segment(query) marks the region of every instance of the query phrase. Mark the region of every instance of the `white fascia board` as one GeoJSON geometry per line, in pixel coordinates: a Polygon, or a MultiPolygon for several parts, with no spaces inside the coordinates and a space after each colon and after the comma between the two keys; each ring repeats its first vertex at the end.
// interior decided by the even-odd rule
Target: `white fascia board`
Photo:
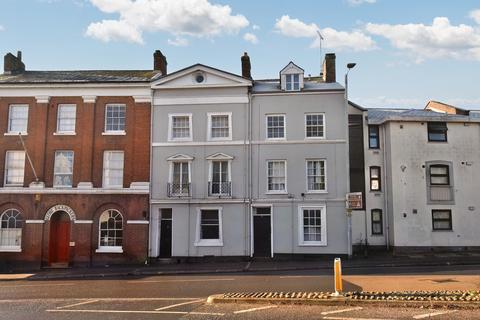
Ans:
{"type": "Polygon", "coordinates": [[[193,105],[198,104],[196,105],[209,104],[245,104],[249,102],[248,95],[243,95],[239,96],[232,96],[218,97],[220,96],[212,97],[205,97],[183,98],[172,98],[154,97],[154,102],[153,100],[155,106],[172,105],[193,105]]]}

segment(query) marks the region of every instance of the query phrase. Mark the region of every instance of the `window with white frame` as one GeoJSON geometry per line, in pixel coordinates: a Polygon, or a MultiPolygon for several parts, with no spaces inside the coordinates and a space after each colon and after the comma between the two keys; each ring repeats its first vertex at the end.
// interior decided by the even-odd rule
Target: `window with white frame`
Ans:
{"type": "Polygon", "coordinates": [[[21,214],[17,209],[8,209],[0,215],[0,251],[21,251],[21,246],[22,230],[23,222],[21,214]]]}
{"type": "Polygon", "coordinates": [[[306,138],[323,138],[325,137],[325,133],[324,131],[325,127],[324,118],[324,114],[306,114],[305,117],[305,130],[306,138]]]}
{"type": "Polygon", "coordinates": [[[28,115],[29,105],[10,105],[9,108],[8,129],[8,133],[19,133],[26,134],[28,125],[28,115]]]}
{"type": "Polygon", "coordinates": [[[223,246],[222,235],[222,225],[221,208],[198,208],[197,219],[196,246],[223,246]]]}
{"type": "Polygon", "coordinates": [[[59,104],[57,112],[57,133],[75,133],[76,117],[76,104],[59,104]]]}
{"type": "Polygon", "coordinates": [[[54,187],[72,187],[73,183],[73,171],[74,151],[63,150],[65,151],[55,151],[54,174],[54,179],[53,183],[54,187]]]}
{"type": "Polygon", "coordinates": [[[326,190],[326,179],[325,164],[325,160],[319,159],[315,159],[306,161],[307,181],[307,191],[312,192],[320,192],[326,190]]]}
{"type": "Polygon", "coordinates": [[[228,140],[232,138],[232,124],[231,113],[208,113],[208,131],[209,129],[208,138],[210,140],[228,140]]]}
{"type": "Polygon", "coordinates": [[[103,170],[103,187],[106,188],[108,187],[121,188],[123,187],[124,163],[124,151],[104,151],[103,170]]]}
{"type": "Polygon", "coordinates": [[[270,193],[284,193],[287,191],[286,186],[286,160],[276,160],[272,161],[267,161],[267,191],[270,193]]]}
{"type": "Polygon", "coordinates": [[[170,114],[169,117],[169,140],[189,141],[192,140],[192,114],[170,114]]]}
{"type": "Polygon", "coordinates": [[[308,207],[301,206],[299,209],[299,245],[312,245],[323,246],[327,244],[326,225],[326,209],[324,206],[312,207],[308,207]]]}
{"type": "Polygon", "coordinates": [[[125,131],[126,108],[126,104],[107,104],[105,108],[105,133],[124,133],[125,131]]]}
{"type": "Polygon", "coordinates": [[[230,165],[230,161],[226,160],[214,160],[210,162],[210,180],[209,191],[210,195],[224,195],[231,196],[231,188],[230,165]]]}
{"type": "Polygon", "coordinates": [[[266,118],[267,135],[267,139],[285,139],[285,115],[267,115],[266,118]]]}
{"type": "Polygon", "coordinates": [[[171,164],[171,168],[169,188],[168,192],[170,196],[190,196],[190,161],[172,161],[171,164]]]}
{"type": "Polygon", "coordinates": [[[300,74],[286,74],[286,91],[299,91],[300,89],[300,74]]]}
{"type": "Polygon", "coordinates": [[[122,248],[123,242],[123,218],[120,212],[114,209],[110,209],[105,211],[100,215],[99,222],[99,246],[97,252],[123,252],[122,248]]]}
{"type": "Polygon", "coordinates": [[[25,156],[25,151],[7,151],[5,159],[4,186],[23,186],[24,180],[25,156]]]}

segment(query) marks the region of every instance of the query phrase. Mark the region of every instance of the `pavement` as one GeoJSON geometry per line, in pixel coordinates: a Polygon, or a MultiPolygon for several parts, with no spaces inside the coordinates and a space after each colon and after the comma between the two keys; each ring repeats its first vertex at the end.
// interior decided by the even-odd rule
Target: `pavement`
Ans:
{"type": "MultiPolygon", "coordinates": [[[[135,276],[165,275],[200,274],[249,272],[256,273],[261,272],[315,270],[332,270],[333,258],[301,259],[300,260],[274,259],[252,259],[248,261],[224,262],[187,262],[177,263],[173,260],[168,263],[155,261],[148,265],[115,265],[85,268],[46,269],[24,272],[19,272],[15,270],[4,270],[0,275],[0,281],[24,279],[32,280],[55,279],[72,279],[135,276]]],[[[480,253],[466,252],[456,253],[439,253],[398,255],[394,256],[387,253],[372,254],[367,257],[361,256],[355,256],[350,259],[342,259],[342,266],[343,270],[363,268],[389,268],[425,266],[480,265],[480,253]]]]}

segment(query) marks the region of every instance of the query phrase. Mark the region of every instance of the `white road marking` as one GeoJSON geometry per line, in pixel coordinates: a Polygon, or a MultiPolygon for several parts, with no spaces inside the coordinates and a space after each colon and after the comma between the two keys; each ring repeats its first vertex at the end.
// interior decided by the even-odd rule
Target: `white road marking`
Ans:
{"type": "Polygon", "coordinates": [[[333,314],[346,312],[351,311],[361,310],[364,308],[360,307],[354,307],[352,308],[337,310],[322,312],[320,313],[323,315],[333,314]]]}
{"type": "Polygon", "coordinates": [[[425,314],[424,314],[413,316],[414,319],[421,319],[433,317],[439,315],[441,315],[455,312],[458,310],[449,310],[445,311],[441,311],[425,314]]]}
{"type": "Polygon", "coordinates": [[[191,304],[202,302],[206,301],[204,300],[206,299],[198,299],[200,300],[189,301],[172,305],[167,306],[155,309],[157,311],[159,311],[168,309],[180,306],[191,304]]]}
{"type": "Polygon", "coordinates": [[[62,312],[85,313],[109,313],[140,314],[179,314],[184,315],[188,314],[193,315],[206,315],[221,316],[226,315],[223,313],[218,313],[198,312],[194,312],[172,311],[159,311],[153,310],[155,311],[135,310],[91,310],[85,309],[87,310],[77,309],[50,309],[45,312],[62,312]]]}
{"type": "Polygon", "coordinates": [[[260,307],[248,309],[236,311],[232,312],[235,314],[239,314],[251,312],[262,310],[273,308],[275,308],[278,306],[266,306],[264,307],[260,307]]]}
{"type": "Polygon", "coordinates": [[[72,283],[63,283],[57,284],[59,283],[54,284],[44,283],[46,284],[30,285],[12,285],[0,286],[0,288],[11,288],[28,287],[37,287],[54,286],[72,286],[76,284],[72,283]]]}
{"type": "Polygon", "coordinates": [[[322,319],[331,320],[396,320],[394,319],[388,319],[370,318],[362,318],[344,317],[325,317],[322,319]]]}
{"type": "Polygon", "coordinates": [[[96,300],[104,302],[114,302],[123,301],[127,302],[146,301],[185,301],[198,300],[202,298],[196,297],[186,298],[182,297],[176,298],[95,298],[91,298],[49,298],[39,299],[35,298],[29,299],[14,299],[0,300],[0,303],[19,303],[52,302],[65,302],[81,300],[96,300]]]}
{"type": "Polygon", "coordinates": [[[68,308],[76,306],[88,304],[100,301],[98,300],[89,300],[85,301],[77,303],[64,306],[58,307],[57,308],[57,309],[61,309],[68,308]]]}
{"type": "Polygon", "coordinates": [[[279,278],[283,279],[296,278],[317,278],[322,276],[308,275],[302,275],[300,276],[280,276],[279,278]]]}
{"type": "Polygon", "coordinates": [[[178,282],[201,282],[220,281],[235,281],[235,279],[233,278],[208,278],[206,279],[192,279],[164,280],[147,280],[131,281],[127,281],[127,283],[136,283],[134,284],[143,283],[159,283],[178,282]]]}

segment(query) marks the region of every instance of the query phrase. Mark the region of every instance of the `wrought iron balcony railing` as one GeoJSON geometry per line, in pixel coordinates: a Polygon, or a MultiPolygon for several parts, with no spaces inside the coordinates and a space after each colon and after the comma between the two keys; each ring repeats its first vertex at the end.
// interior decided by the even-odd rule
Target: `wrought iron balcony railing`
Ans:
{"type": "Polygon", "coordinates": [[[209,196],[225,196],[230,197],[232,194],[231,182],[209,182],[208,185],[208,192],[209,196]]]}
{"type": "Polygon", "coordinates": [[[191,194],[191,184],[189,183],[168,183],[167,186],[167,191],[168,197],[189,197],[191,194]]]}

